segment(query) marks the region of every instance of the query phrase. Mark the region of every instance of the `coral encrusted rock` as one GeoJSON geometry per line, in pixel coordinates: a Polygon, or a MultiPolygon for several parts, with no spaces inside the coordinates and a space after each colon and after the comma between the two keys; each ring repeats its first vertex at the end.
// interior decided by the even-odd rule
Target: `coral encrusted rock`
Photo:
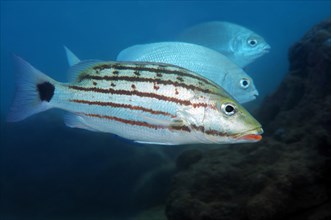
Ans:
{"type": "Polygon", "coordinates": [[[172,189],[168,197],[166,208],[166,214],[169,220],[274,220],[278,219],[305,220],[322,220],[331,219],[331,51],[331,19],[327,19],[309,30],[301,40],[290,48],[289,52],[290,68],[279,88],[271,95],[266,98],[257,112],[256,116],[263,126],[265,133],[261,142],[253,144],[232,145],[201,151],[192,150],[179,156],[177,163],[177,172],[172,181],[172,189]]]}

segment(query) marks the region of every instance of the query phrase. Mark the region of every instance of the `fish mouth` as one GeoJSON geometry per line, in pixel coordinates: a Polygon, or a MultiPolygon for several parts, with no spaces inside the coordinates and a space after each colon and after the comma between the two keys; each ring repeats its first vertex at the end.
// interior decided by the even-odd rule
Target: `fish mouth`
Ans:
{"type": "Polygon", "coordinates": [[[255,93],[249,93],[248,95],[244,96],[237,96],[238,98],[239,101],[240,99],[240,103],[243,104],[254,100],[257,99],[258,95],[259,97],[259,93],[257,92],[253,92],[255,93]]]}
{"type": "Polygon", "coordinates": [[[256,142],[261,140],[262,139],[263,129],[260,127],[249,130],[243,133],[236,135],[235,139],[245,141],[252,142],[256,142]]]}
{"type": "Polygon", "coordinates": [[[271,46],[267,44],[268,45],[264,46],[263,51],[264,53],[268,53],[270,51],[271,47],[271,46]]]}

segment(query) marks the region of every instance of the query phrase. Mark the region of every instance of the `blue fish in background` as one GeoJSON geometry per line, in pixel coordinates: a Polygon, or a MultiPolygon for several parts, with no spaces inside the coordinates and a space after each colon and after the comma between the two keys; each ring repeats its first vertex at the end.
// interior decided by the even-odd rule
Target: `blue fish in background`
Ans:
{"type": "Polygon", "coordinates": [[[258,58],[270,51],[270,46],[261,36],[246,28],[242,26],[232,23],[228,22],[216,21],[210,21],[212,22],[207,22],[196,25],[185,30],[180,34],[178,40],[186,42],[195,43],[218,51],[226,56],[235,63],[241,67],[244,67],[251,63],[258,58]]]}
{"type": "MultiPolygon", "coordinates": [[[[183,67],[199,74],[213,81],[222,87],[240,103],[245,103],[254,100],[259,94],[255,86],[252,78],[242,69],[225,56],[218,52],[202,46],[194,44],[181,42],[161,42],[159,43],[153,43],[133,46],[125,49],[118,54],[117,59],[119,61],[143,61],[167,63],[183,67]]],[[[72,59],[74,59],[74,55],[72,55],[72,59]]]]}

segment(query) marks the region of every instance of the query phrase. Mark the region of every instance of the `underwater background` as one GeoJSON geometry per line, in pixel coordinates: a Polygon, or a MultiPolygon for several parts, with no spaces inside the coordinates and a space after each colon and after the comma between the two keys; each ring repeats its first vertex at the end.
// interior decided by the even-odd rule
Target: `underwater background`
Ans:
{"type": "MultiPolygon", "coordinates": [[[[194,187],[193,194],[199,192],[203,198],[212,198],[213,191],[206,190],[223,186],[230,191],[229,187],[242,180],[235,177],[234,173],[249,177],[250,171],[232,165],[236,163],[246,167],[251,167],[257,173],[261,172],[260,167],[273,155],[277,155],[275,161],[292,158],[305,164],[306,160],[294,153],[301,145],[284,154],[287,146],[299,140],[296,134],[288,138],[281,136],[288,132],[286,123],[270,123],[277,115],[272,111],[283,105],[279,100],[282,96],[269,98],[281,84],[291,67],[288,54],[291,47],[301,39],[303,35],[315,25],[331,16],[331,1],[135,1],[26,1],[1,1],[1,88],[0,205],[0,219],[186,219],[220,219],[218,214],[190,215],[183,211],[201,206],[186,201],[181,192],[191,189],[191,185],[182,182],[190,175],[193,179],[211,170],[203,165],[192,170],[188,164],[217,155],[217,160],[223,161],[216,170],[226,173],[208,181],[196,179],[198,187],[194,187]],[[276,144],[273,139],[263,143],[272,145],[278,151],[270,153],[265,146],[256,153],[257,145],[206,146],[157,146],[136,144],[109,134],[95,133],[78,129],[70,129],[63,124],[63,111],[53,110],[36,115],[18,123],[9,123],[5,120],[15,89],[13,54],[20,56],[42,71],[58,81],[66,81],[68,66],[63,46],[67,46],[82,59],[91,59],[114,60],[121,50],[135,44],[174,40],[179,32],[188,27],[198,23],[213,20],[228,21],[247,27],[262,36],[271,46],[271,51],[248,66],[245,71],[253,78],[260,95],[257,100],[244,105],[261,121],[262,125],[267,124],[266,134],[280,142],[276,144]],[[185,206],[176,206],[177,198],[184,198],[185,206]],[[248,161],[246,155],[253,154],[258,155],[254,161],[248,161]],[[175,188],[179,183],[183,188],[175,188]]],[[[227,203],[223,201],[224,213],[235,212],[239,206],[236,202],[244,200],[251,188],[237,186],[240,192],[235,195],[220,195],[227,203]]],[[[276,219],[287,215],[281,214],[282,207],[275,205],[276,208],[264,215],[250,214],[248,219],[276,219]]],[[[330,198],[319,187],[320,199],[309,206],[300,206],[294,210],[303,210],[323,204],[330,206],[330,198]]],[[[326,131],[322,150],[324,159],[329,156],[330,126],[325,126],[325,131],[317,133],[323,138],[326,131]]],[[[272,182],[274,173],[266,177],[259,173],[259,181],[254,186],[254,191],[259,192],[265,186],[263,177],[272,182]]],[[[264,203],[257,199],[249,202],[248,207],[255,208],[264,203]]],[[[243,215],[237,216],[229,214],[225,219],[246,219],[243,215]]],[[[276,197],[272,194],[271,198],[289,202],[294,200],[276,197]]],[[[279,161],[277,172],[282,172],[284,168],[279,161]]],[[[201,210],[210,211],[212,206],[205,205],[201,210]]],[[[316,156],[307,161],[321,160],[316,156]]],[[[293,192],[283,191],[285,197],[293,192]]],[[[276,169],[273,164],[269,165],[271,170],[276,169]]],[[[326,215],[316,219],[328,219],[326,215]]],[[[306,133],[300,129],[299,136],[306,133]]],[[[330,93],[325,93],[324,97],[330,97],[330,93]]],[[[303,201],[311,197],[300,197],[303,201]]],[[[313,140],[308,146],[315,146],[313,140]]],[[[296,88],[297,84],[287,83],[296,88]]],[[[292,129],[302,127],[293,125],[292,129]]],[[[317,191],[307,190],[313,194],[317,191]]],[[[287,90],[280,94],[288,94],[287,90]]],[[[301,173],[295,171],[289,173],[301,173]]]]}

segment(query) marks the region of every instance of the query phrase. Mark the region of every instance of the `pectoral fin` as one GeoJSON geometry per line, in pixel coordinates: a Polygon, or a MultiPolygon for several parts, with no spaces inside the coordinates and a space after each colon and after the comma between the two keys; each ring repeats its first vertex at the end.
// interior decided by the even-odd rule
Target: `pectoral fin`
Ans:
{"type": "Polygon", "coordinates": [[[71,128],[79,128],[88,130],[93,131],[99,131],[88,125],[88,124],[85,120],[84,116],[79,115],[72,113],[67,113],[64,117],[64,121],[66,125],[67,126],[71,128]]]}
{"type": "Polygon", "coordinates": [[[160,119],[147,116],[142,116],[142,115],[138,117],[145,119],[143,120],[146,122],[155,125],[163,127],[170,127],[183,126],[185,124],[183,120],[179,118],[167,119],[160,119]]]}

